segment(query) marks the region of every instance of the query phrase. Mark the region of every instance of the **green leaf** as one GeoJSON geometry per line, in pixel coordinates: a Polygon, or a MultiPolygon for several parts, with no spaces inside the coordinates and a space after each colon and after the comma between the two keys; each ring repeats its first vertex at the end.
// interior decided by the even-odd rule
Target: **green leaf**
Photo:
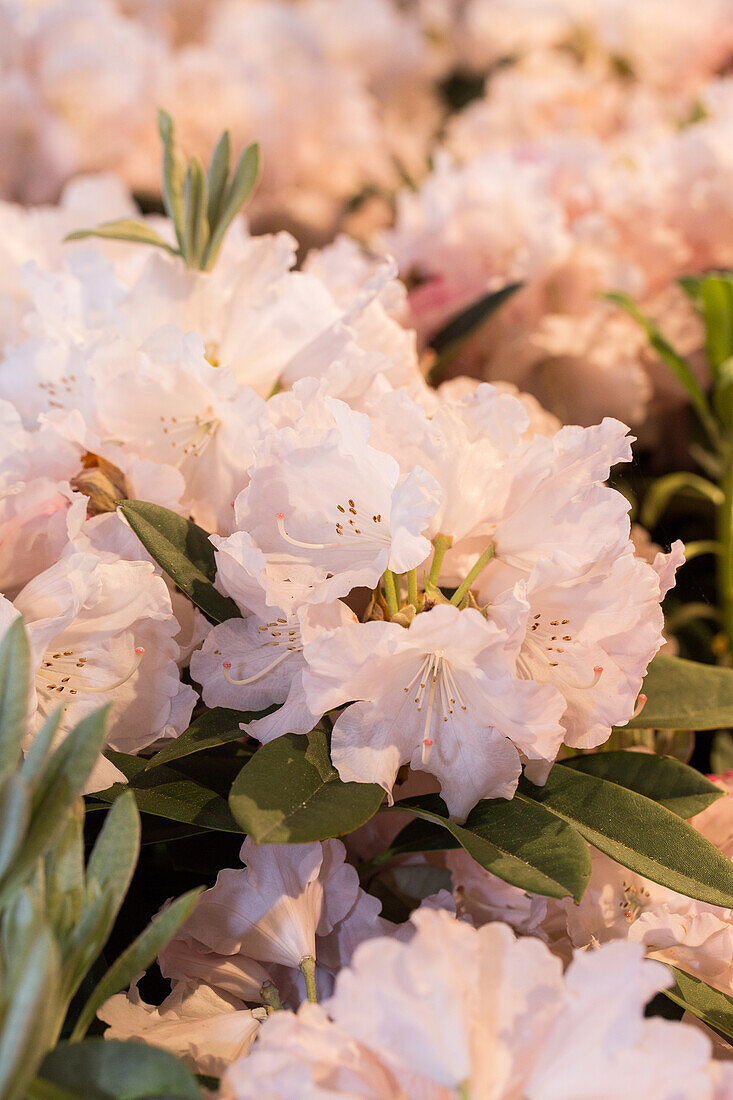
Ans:
{"type": "Polygon", "coordinates": [[[704,1023],[727,1037],[733,1041],[733,998],[727,995],[688,973],[675,967],[669,966],[676,983],[669,989],[662,991],[669,999],[691,1013],[704,1023]]]}
{"type": "Polygon", "coordinates": [[[668,474],[655,480],[647,491],[640,514],[640,522],[648,528],[654,528],[672,499],[678,495],[691,496],[709,501],[716,509],[723,505],[724,495],[719,486],[699,475],[686,471],[668,474]]]}
{"type": "Polygon", "coordinates": [[[210,231],[214,228],[219,218],[228,176],[231,152],[231,143],[229,131],[225,130],[221,135],[212,155],[208,171],[208,199],[207,218],[210,231]]]}
{"type": "Polygon", "coordinates": [[[196,157],[192,157],[188,165],[184,179],[183,191],[184,213],[184,243],[183,256],[188,266],[198,268],[209,237],[209,230],[206,214],[208,202],[207,183],[201,163],[196,157]]]}
{"type": "Polygon", "coordinates": [[[147,769],[211,748],[244,739],[247,735],[240,727],[240,723],[246,723],[261,715],[221,708],[214,708],[203,713],[184,731],[175,739],[167,744],[146,763],[147,769]]]}
{"type": "Polygon", "coordinates": [[[673,758],[646,753],[625,751],[611,751],[579,756],[562,762],[562,765],[611,782],[638,793],[662,805],[681,818],[689,818],[704,810],[714,801],[722,796],[724,792],[694,769],[673,758]]]}
{"type": "Polygon", "coordinates": [[[234,617],[241,617],[236,602],[218,593],[213,583],[216,573],[215,553],[207,532],[189,520],[162,506],[142,501],[125,501],[119,504],[119,509],[146,549],[160,567],[174,582],[204,613],[212,622],[221,622],[234,617]]]}
{"type": "Polygon", "coordinates": [[[30,792],[21,777],[16,775],[9,775],[0,781],[0,883],[8,872],[23,843],[30,813],[30,792]]]}
{"type": "Polygon", "coordinates": [[[710,763],[711,771],[717,775],[723,776],[729,771],[733,771],[733,736],[729,730],[720,730],[713,738],[710,753],[710,763]]]}
{"type": "Polygon", "coordinates": [[[162,237],[149,226],[144,223],[130,219],[120,219],[100,224],[94,228],[75,231],[69,234],[64,238],[66,242],[91,238],[111,239],[151,245],[160,248],[173,255],[179,255],[178,250],[169,245],[162,237]]]}
{"type": "Polygon", "coordinates": [[[446,365],[466,340],[476,333],[479,328],[510,298],[525,284],[519,282],[508,284],[502,288],[484,295],[472,303],[451,320],[432,337],[430,345],[436,354],[437,358],[430,372],[430,381],[435,383],[439,380],[446,365]]]}
{"type": "Polygon", "coordinates": [[[564,764],[554,764],[544,787],[536,787],[523,779],[519,782],[518,797],[529,804],[539,804],[573,826],[594,846],[622,865],[660,884],[687,896],[727,908],[733,907],[733,864],[686,822],[663,806],[642,795],[601,778],[585,774],[564,764]]]}
{"type": "Polygon", "coordinates": [[[655,728],[659,729],[704,730],[729,728],[733,726],[733,670],[725,668],[706,665],[680,658],[660,654],[652,661],[643,684],[643,691],[647,696],[647,702],[639,716],[628,723],[628,728],[655,728]]]}
{"type": "Polygon", "coordinates": [[[46,927],[39,924],[25,945],[14,944],[15,958],[3,961],[10,964],[4,967],[2,997],[2,1027],[0,1031],[0,1096],[9,1100],[21,1100],[25,1095],[25,1086],[33,1077],[48,1045],[53,1044],[55,1021],[53,1017],[58,988],[59,961],[56,943],[46,927]]]}
{"type": "Polygon", "coordinates": [[[133,791],[139,811],[170,820],[198,825],[206,829],[237,833],[242,832],[233,817],[225,800],[215,792],[181,773],[163,765],[146,771],[145,761],[139,757],[111,751],[105,755],[128,777],[128,785],[115,784],[107,790],[94,794],[97,799],[111,803],[127,790],[133,791]]]}
{"type": "Polygon", "coordinates": [[[38,782],[47,762],[52,745],[64,713],[63,704],[50,713],[34,737],[26,752],[20,768],[20,773],[23,779],[32,787],[38,782]]]}
{"type": "MultiPolygon", "coordinates": [[[[111,807],[90,855],[86,871],[87,893],[91,899],[103,894],[111,903],[112,923],[116,917],[128,890],[136,865],[140,847],[140,819],[133,790],[123,793],[111,807]]],[[[111,930],[111,926],[102,935],[105,942],[111,930]]]]}
{"type": "Polygon", "coordinates": [[[352,831],[370,819],[377,811],[385,793],[378,784],[343,783],[331,763],[327,738],[323,729],[316,729],[307,736],[289,734],[278,738],[259,748],[234,781],[229,800],[232,812],[243,829],[258,843],[302,843],[340,836],[352,831]]]}
{"type": "Polygon", "coordinates": [[[138,975],[149,967],[193,910],[203,887],[189,891],[165,907],[116,960],[101,979],[82,1010],[71,1035],[71,1041],[78,1041],[83,1037],[94,1019],[99,1008],[113,995],[129,985],[138,975]]]}
{"type": "MultiPolygon", "coordinates": [[[[464,825],[459,825],[449,819],[447,809],[438,795],[431,795],[397,802],[392,809],[408,812],[444,829],[475,859],[490,872],[524,890],[556,898],[570,896],[579,901],[589,881],[591,870],[591,861],[588,846],[575,830],[536,804],[528,811],[528,805],[518,800],[493,799],[483,800],[471,811],[464,825]]],[[[428,847],[434,847],[437,838],[432,834],[428,847]]]]}
{"type": "Polygon", "coordinates": [[[697,289],[705,321],[707,355],[712,370],[715,375],[721,366],[733,353],[733,282],[730,277],[714,274],[702,279],[697,289]]]}
{"type": "Polygon", "coordinates": [[[39,776],[33,793],[30,820],[23,847],[4,886],[4,890],[12,888],[33,870],[37,859],[42,856],[62,829],[71,806],[81,794],[85,784],[100,754],[105,739],[106,717],[110,706],[105,706],[82,719],[67,735],[51,756],[39,776]]]}
{"type": "Polygon", "coordinates": [[[258,144],[254,143],[246,147],[239,159],[233,174],[230,185],[222,202],[221,210],[217,223],[210,226],[211,236],[202,258],[202,266],[204,270],[210,270],[215,262],[225,235],[231,223],[247,201],[255,187],[259,173],[260,150],[258,144]]]}
{"type": "Polygon", "coordinates": [[[30,651],[22,618],[16,618],[7,630],[0,645],[0,777],[16,771],[20,757],[22,740],[27,731],[29,689],[30,685],[30,651]]]}
{"type": "Polygon", "coordinates": [[[707,422],[710,415],[706,397],[690,366],[684,358],[678,354],[662,334],[653,321],[641,312],[629,295],[617,292],[607,292],[604,297],[626,311],[645,331],[650,344],[664,363],[670,368],[686,390],[703,421],[707,422]]]}
{"type": "Polygon", "coordinates": [[[164,1096],[176,1100],[201,1100],[201,1093],[193,1075],[178,1058],[164,1050],[135,1041],[123,1041],[95,1038],[79,1043],[62,1043],[47,1055],[42,1064],[39,1074],[40,1078],[87,1100],[144,1100],[156,1096],[164,1096]]]}
{"type": "Polygon", "coordinates": [[[173,120],[167,111],[158,110],[158,127],[163,146],[163,164],[162,169],[163,181],[162,196],[166,212],[173,223],[180,252],[183,254],[184,242],[183,230],[184,217],[183,187],[185,172],[185,163],[175,144],[173,120]]]}

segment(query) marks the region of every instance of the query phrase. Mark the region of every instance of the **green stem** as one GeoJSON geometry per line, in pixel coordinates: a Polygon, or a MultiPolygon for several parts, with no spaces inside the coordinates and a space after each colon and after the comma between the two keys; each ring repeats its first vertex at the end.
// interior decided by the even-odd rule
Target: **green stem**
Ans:
{"type": "Polygon", "coordinates": [[[383,584],[386,601],[390,616],[396,614],[399,609],[399,605],[397,593],[397,588],[394,574],[391,570],[386,569],[383,575],[383,584]]]}
{"type": "Polygon", "coordinates": [[[417,570],[412,568],[407,574],[408,596],[408,602],[418,610],[418,593],[417,570]]]}
{"type": "Polygon", "coordinates": [[[261,987],[260,993],[265,1004],[274,1010],[279,1011],[284,1009],[277,988],[272,981],[265,981],[261,987]]]}
{"type": "Polygon", "coordinates": [[[308,1001],[312,1003],[317,1003],[317,997],[315,979],[315,960],[310,956],[304,956],[299,963],[299,967],[305,978],[306,990],[308,1001]]]}
{"type": "Polygon", "coordinates": [[[717,558],[718,593],[723,617],[724,628],[730,645],[733,649],[733,451],[726,454],[724,473],[722,481],[723,502],[718,511],[718,539],[721,545],[721,552],[717,558]]]}
{"type": "Polygon", "coordinates": [[[699,556],[706,554],[710,554],[721,555],[723,551],[721,544],[714,540],[699,540],[686,543],[685,548],[685,561],[688,562],[699,556]]]}
{"type": "Polygon", "coordinates": [[[477,560],[467,576],[459,587],[457,588],[450,601],[454,606],[459,606],[466,594],[470,589],[473,583],[486,566],[495,556],[495,544],[491,542],[477,560]]]}
{"type": "Polygon", "coordinates": [[[429,576],[428,583],[434,586],[437,586],[441,565],[447,551],[452,545],[453,540],[452,536],[438,533],[432,541],[434,549],[433,559],[429,576]]]}

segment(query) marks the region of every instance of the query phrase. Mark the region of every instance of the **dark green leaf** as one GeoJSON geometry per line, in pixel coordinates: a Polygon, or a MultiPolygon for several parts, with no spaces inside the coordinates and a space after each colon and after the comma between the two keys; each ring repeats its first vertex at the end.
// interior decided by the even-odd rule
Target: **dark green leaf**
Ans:
{"type": "MultiPolygon", "coordinates": [[[[446,830],[478,862],[490,872],[522,889],[551,897],[571,896],[579,901],[590,879],[591,863],[588,847],[574,829],[535,804],[529,814],[527,804],[517,800],[493,799],[480,801],[469,815],[464,825],[459,825],[449,819],[445,805],[438,795],[429,795],[396,803],[394,809],[411,813],[446,830]]],[[[436,840],[434,833],[430,838],[430,846],[434,847],[436,840]]]]}
{"type": "Polygon", "coordinates": [[[116,752],[107,752],[107,757],[128,777],[128,785],[115,784],[106,791],[96,793],[95,798],[109,803],[113,802],[126,790],[133,790],[139,811],[174,821],[197,825],[212,830],[237,833],[241,831],[232,816],[226,801],[213,791],[192,779],[166,766],[146,770],[144,760],[138,757],[116,752]]]}
{"type": "Polygon", "coordinates": [[[521,779],[517,795],[523,800],[542,806],[573,826],[593,845],[624,866],[660,884],[687,896],[728,908],[733,906],[733,864],[686,822],[667,809],[652,800],[609,781],[586,774],[563,764],[555,764],[544,787],[537,787],[521,779]]]}
{"type": "Polygon", "coordinates": [[[722,790],[694,769],[671,757],[663,757],[648,753],[625,751],[616,751],[590,754],[563,761],[562,765],[614,783],[643,795],[662,805],[680,817],[689,818],[702,811],[723,794],[722,790]]]}
{"type": "Polygon", "coordinates": [[[40,1078],[67,1090],[88,1100],[146,1100],[157,1095],[184,1100],[201,1100],[201,1093],[194,1077],[179,1059],[166,1051],[140,1042],[109,1040],[95,1038],[79,1043],[62,1043],[46,1056],[39,1073],[40,1078]]]}
{"type": "Polygon", "coordinates": [[[183,194],[184,208],[184,243],[183,256],[188,266],[198,268],[209,237],[209,228],[206,219],[206,213],[208,202],[208,188],[202,165],[197,157],[191,157],[184,178],[183,194]]]}
{"type": "Polygon", "coordinates": [[[170,761],[183,758],[206,749],[241,740],[246,737],[246,733],[240,728],[240,723],[250,722],[259,715],[222,708],[214,708],[203,713],[184,731],[175,739],[167,744],[146,763],[148,769],[170,761]]]}
{"type": "Polygon", "coordinates": [[[707,1025],[720,1032],[733,1041],[733,999],[699,979],[675,967],[669,966],[675,979],[675,984],[663,993],[672,1001],[691,1013],[707,1025]]]}
{"type": "Polygon", "coordinates": [[[204,887],[188,892],[166,906],[116,960],[101,979],[82,1010],[71,1035],[72,1041],[77,1041],[83,1037],[94,1019],[99,1008],[113,995],[129,985],[139,974],[148,968],[191,913],[204,887]]]}
{"type": "Polygon", "coordinates": [[[178,250],[172,247],[150,227],[144,223],[129,219],[121,219],[104,223],[94,228],[75,231],[69,234],[63,239],[67,242],[89,238],[96,238],[111,239],[151,245],[162,249],[173,255],[179,255],[178,250]]]}
{"type": "Polygon", "coordinates": [[[431,369],[430,381],[435,382],[439,380],[445,366],[466,340],[476,333],[481,326],[511,297],[524,285],[520,282],[508,284],[500,289],[486,294],[475,301],[453,318],[431,338],[430,345],[438,358],[431,369]]]}
{"type": "Polygon", "coordinates": [[[644,728],[702,730],[729,728],[733,726],[733,670],[709,665],[660,654],[652,661],[642,687],[648,699],[639,716],[628,723],[628,728],[644,728]]]}
{"type": "Polygon", "coordinates": [[[30,651],[22,618],[16,618],[7,630],[0,645],[0,777],[14,772],[19,762],[22,740],[27,731],[28,705],[30,682],[30,651]]]}
{"type": "Polygon", "coordinates": [[[236,603],[216,590],[213,583],[216,573],[215,553],[207,532],[192,522],[170,510],[152,503],[140,501],[124,501],[118,507],[146,549],[161,568],[188,597],[215,623],[241,616],[236,603]]]}
{"type": "Polygon", "coordinates": [[[375,814],[384,796],[383,788],[375,784],[343,783],[330,761],[327,737],[323,730],[317,729],[307,736],[284,735],[261,747],[244,767],[233,784],[229,801],[234,816],[244,830],[258,843],[303,843],[344,835],[360,826],[375,814]]]}

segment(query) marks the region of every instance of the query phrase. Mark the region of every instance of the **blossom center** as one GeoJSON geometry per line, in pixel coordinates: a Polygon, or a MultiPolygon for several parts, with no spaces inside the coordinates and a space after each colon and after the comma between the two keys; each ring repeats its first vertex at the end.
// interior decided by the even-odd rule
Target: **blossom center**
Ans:
{"type": "Polygon", "coordinates": [[[372,513],[357,506],[353,498],[349,498],[344,504],[338,503],[328,526],[335,534],[335,539],[322,542],[308,542],[292,537],[285,528],[285,513],[279,512],[276,516],[279,533],[286,542],[295,547],[311,550],[338,549],[357,549],[363,551],[364,543],[376,543],[389,545],[391,540],[383,522],[381,513],[372,513]]]}
{"type": "Polygon", "coordinates": [[[628,924],[632,924],[641,914],[651,896],[649,891],[640,886],[638,887],[624,880],[623,882],[622,898],[617,905],[622,912],[624,918],[628,924]]]}
{"type": "Polygon", "coordinates": [[[422,764],[428,763],[434,740],[431,736],[434,715],[446,724],[456,707],[465,712],[467,707],[456,681],[455,675],[442,649],[424,656],[417,672],[403,689],[406,694],[414,690],[414,702],[419,712],[426,711],[422,737],[422,764]]]}
{"type": "Polygon", "coordinates": [[[144,647],[136,647],[129,666],[123,674],[109,684],[93,685],[86,676],[94,666],[85,655],[73,649],[55,650],[47,649],[36,675],[36,687],[41,692],[72,696],[91,693],[106,693],[120,687],[130,679],[137,670],[145,653],[144,647]]]}
{"type": "Polygon", "coordinates": [[[204,414],[182,417],[170,415],[160,415],[161,430],[171,448],[175,450],[179,460],[188,457],[198,457],[202,455],[212,440],[221,423],[209,410],[204,414]]]}
{"type": "Polygon", "coordinates": [[[287,659],[292,653],[302,651],[303,645],[299,622],[296,617],[280,618],[258,627],[261,637],[260,647],[271,646],[281,650],[266,667],[251,675],[243,678],[237,678],[231,675],[232,663],[229,659],[222,662],[224,678],[228,683],[237,686],[241,686],[253,683],[261,679],[287,659]]]}
{"type": "Polygon", "coordinates": [[[569,655],[577,653],[578,645],[573,635],[571,620],[567,618],[554,618],[550,620],[541,612],[534,612],[517,661],[517,672],[522,679],[534,679],[533,666],[539,663],[547,675],[569,688],[581,690],[590,689],[597,684],[603,671],[602,666],[595,666],[587,678],[579,679],[564,667],[569,655]]]}

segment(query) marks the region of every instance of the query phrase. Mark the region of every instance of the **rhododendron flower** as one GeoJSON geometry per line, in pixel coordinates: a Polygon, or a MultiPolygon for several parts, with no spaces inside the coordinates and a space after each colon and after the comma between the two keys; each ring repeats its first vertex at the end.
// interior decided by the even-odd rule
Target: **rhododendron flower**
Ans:
{"type": "Polygon", "coordinates": [[[441,782],[441,793],[452,815],[463,818],[481,797],[513,797],[521,767],[520,753],[529,760],[553,761],[562,739],[561,716],[565,703],[553,688],[515,679],[511,666],[509,636],[475,611],[440,605],[416,617],[407,630],[394,623],[373,622],[347,625],[313,640],[304,650],[308,669],[304,677],[305,695],[311,708],[321,713],[345,703],[351,703],[336,720],[332,738],[332,760],[344,781],[379,782],[390,794],[399,766],[409,762],[414,769],[431,771],[441,782]]]}
{"type": "MultiPolygon", "coordinates": [[[[4,628],[18,615],[23,614],[31,648],[35,678],[31,694],[34,727],[62,703],[64,708],[60,731],[68,731],[78,720],[108,701],[112,703],[107,734],[107,745],[121,751],[138,751],[161,737],[179,733],[187,725],[197,695],[180,681],[177,665],[178,647],[172,637],[178,632],[166,586],[149,562],[104,562],[94,554],[72,553],[38,575],[21,590],[13,604],[3,598],[0,608],[4,628]]],[[[99,790],[124,776],[105,759],[101,757],[89,782],[89,790],[99,790]]]]}
{"type": "Polygon", "coordinates": [[[255,545],[266,555],[272,576],[266,578],[268,603],[281,607],[292,578],[310,584],[309,602],[334,600],[358,586],[374,587],[387,567],[401,573],[419,565],[428,555],[431,546],[423,533],[439,502],[439,489],[433,478],[418,466],[402,481],[396,460],[369,445],[369,419],[328,397],[322,402],[322,416],[330,426],[322,428],[299,423],[296,430],[285,428],[266,437],[249,471],[251,481],[236,500],[236,525],[249,533],[255,545]]]}

